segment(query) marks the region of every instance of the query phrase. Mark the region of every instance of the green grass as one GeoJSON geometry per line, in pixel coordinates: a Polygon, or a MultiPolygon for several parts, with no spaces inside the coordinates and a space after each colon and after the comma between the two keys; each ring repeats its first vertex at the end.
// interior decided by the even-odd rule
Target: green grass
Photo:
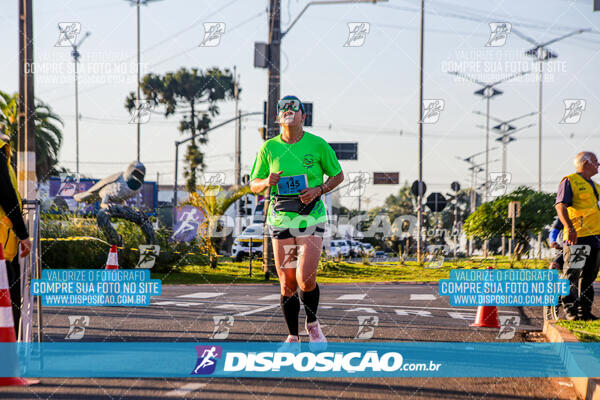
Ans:
{"type": "MultiPolygon", "coordinates": [[[[526,260],[512,263],[505,257],[490,257],[486,259],[461,259],[454,261],[445,262],[442,268],[427,268],[411,261],[404,263],[398,262],[356,263],[345,261],[321,261],[318,272],[319,282],[340,283],[377,282],[426,281],[436,281],[449,278],[450,270],[455,268],[470,269],[478,269],[490,267],[506,269],[546,268],[548,262],[543,260],[526,260]]],[[[190,265],[182,267],[179,272],[165,273],[152,273],[152,278],[161,280],[165,284],[265,283],[273,283],[273,280],[265,282],[261,259],[253,262],[253,273],[251,278],[248,273],[248,261],[238,262],[227,261],[223,259],[215,270],[207,266],[190,265]]]]}
{"type": "Polygon", "coordinates": [[[558,325],[564,327],[568,329],[576,336],[579,341],[584,342],[600,342],[600,320],[594,321],[572,321],[560,320],[555,323],[558,325]]]}

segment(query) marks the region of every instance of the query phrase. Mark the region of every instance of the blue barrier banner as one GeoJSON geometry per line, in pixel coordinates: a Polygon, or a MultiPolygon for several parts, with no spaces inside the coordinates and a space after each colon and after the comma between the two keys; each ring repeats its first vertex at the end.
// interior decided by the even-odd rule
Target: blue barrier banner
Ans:
{"type": "Polygon", "coordinates": [[[122,270],[55,270],[44,269],[42,273],[42,279],[32,279],[30,292],[32,296],[42,296],[42,306],[150,306],[151,296],[161,296],[161,281],[157,279],[150,279],[150,271],[146,269],[122,270]]]}
{"type": "Polygon", "coordinates": [[[476,270],[455,269],[450,271],[450,279],[440,279],[439,284],[439,296],[450,296],[450,305],[455,306],[553,306],[558,304],[559,296],[569,295],[569,281],[565,279],[559,279],[558,270],[538,270],[496,269],[476,270]]]}
{"type": "Polygon", "coordinates": [[[600,343],[479,343],[432,342],[392,343],[386,342],[328,343],[327,348],[317,352],[311,350],[306,342],[296,347],[270,342],[251,342],[175,343],[151,342],[110,343],[104,342],[72,343],[0,343],[0,376],[45,377],[299,377],[591,377],[600,376],[600,343]]]}

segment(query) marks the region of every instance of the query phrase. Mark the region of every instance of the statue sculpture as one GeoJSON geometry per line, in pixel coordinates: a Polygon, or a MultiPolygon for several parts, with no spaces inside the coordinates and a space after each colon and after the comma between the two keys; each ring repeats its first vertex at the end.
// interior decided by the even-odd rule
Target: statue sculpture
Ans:
{"type": "Polygon", "coordinates": [[[148,218],[143,212],[135,210],[125,204],[125,201],[137,195],[142,189],[146,170],[144,165],[136,161],[132,161],[124,172],[116,173],[101,180],[94,185],[85,192],[75,194],[74,199],[78,202],[84,202],[93,203],[100,200],[100,209],[97,214],[97,219],[98,225],[106,235],[111,244],[122,246],[122,239],[117,233],[111,223],[111,218],[121,218],[132,222],[138,225],[142,231],[148,244],[155,244],[156,240],[153,228],[148,218]]]}

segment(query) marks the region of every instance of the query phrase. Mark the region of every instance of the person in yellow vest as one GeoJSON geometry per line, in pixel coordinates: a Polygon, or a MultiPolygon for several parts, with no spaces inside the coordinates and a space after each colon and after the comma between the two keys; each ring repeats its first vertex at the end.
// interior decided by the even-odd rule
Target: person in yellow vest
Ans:
{"type": "Polygon", "coordinates": [[[599,319],[592,314],[592,308],[594,296],[593,284],[598,274],[600,263],[600,186],[590,179],[597,174],[599,164],[596,155],[591,152],[581,152],[576,155],[574,162],[577,171],[567,176],[562,179],[558,189],[555,206],[558,215],[563,225],[564,263],[561,277],[569,279],[570,283],[570,291],[569,295],[562,297],[561,302],[568,320],[594,320],[599,319]],[[590,248],[579,247],[569,247],[573,245],[586,245],[590,248]],[[584,260],[583,268],[577,267],[584,260]]]}
{"type": "Polygon", "coordinates": [[[21,295],[20,290],[20,269],[17,255],[19,251],[20,242],[20,257],[26,257],[31,251],[31,243],[22,214],[22,202],[17,187],[17,178],[11,160],[10,140],[8,136],[0,132],[0,241],[2,245],[6,261],[9,289],[11,300],[16,334],[18,335],[18,325],[20,318],[21,295]]]}

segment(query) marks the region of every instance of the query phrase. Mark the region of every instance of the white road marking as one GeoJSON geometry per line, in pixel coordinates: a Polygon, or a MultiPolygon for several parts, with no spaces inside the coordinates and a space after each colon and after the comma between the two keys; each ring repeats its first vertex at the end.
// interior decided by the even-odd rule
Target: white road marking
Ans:
{"type": "Polygon", "coordinates": [[[346,294],[338,297],[337,300],[363,300],[368,295],[366,294],[346,294]]]}
{"type": "MultiPolygon", "coordinates": [[[[377,304],[377,308],[396,308],[400,307],[405,308],[426,309],[435,310],[461,311],[466,311],[471,312],[476,311],[476,306],[470,309],[462,308],[451,307],[453,308],[445,307],[439,307],[417,306],[393,305],[385,305],[377,304]]],[[[324,304],[338,306],[364,306],[364,304],[348,303],[319,303],[324,304]]],[[[499,310],[498,313],[501,314],[519,314],[519,311],[511,311],[499,310]]]]}
{"type": "Polygon", "coordinates": [[[426,317],[433,317],[433,316],[430,311],[420,310],[410,310],[396,309],[395,311],[397,315],[406,316],[412,315],[426,317]]]}
{"type": "Polygon", "coordinates": [[[432,294],[411,294],[410,296],[410,300],[436,300],[436,296],[432,294]]]}
{"type": "Polygon", "coordinates": [[[216,306],[213,308],[219,309],[236,310],[238,311],[251,309],[255,306],[250,305],[230,304],[224,304],[216,306]]]}
{"type": "Polygon", "coordinates": [[[474,313],[470,313],[452,312],[448,312],[448,315],[452,318],[456,319],[469,320],[474,320],[476,316],[476,314],[474,313]]]}
{"type": "Polygon", "coordinates": [[[174,305],[180,307],[189,307],[193,305],[203,305],[204,303],[184,302],[168,301],[164,301],[162,302],[150,303],[153,305],[174,305]]]}
{"type": "Polygon", "coordinates": [[[181,388],[174,390],[165,393],[165,396],[172,397],[182,397],[194,391],[207,386],[207,384],[205,383],[190,383],[183,385],[181,388]]]}
{"type": "Polygon", "coordinates": [[[226,293],[214,292],[197,292],[195,293],[177,296],[179,298],[191,298],[206,299],[220,296],[225,294],[226,293]]]}
{"type": "Polygon", "coordinates": [[[257,300],[279,300],[281,295],[279,294],[272,294],[260,298],[257,300]]]}
{"type": "Polygon", "coordinates": [[[355,308],[347,310],[347,312],[360,312],[373,313],[377,313],[377,311],[372,308],[368,307],[359,307],[355,308]]]}
{"type": "Polygon", "coordinates": [[[330,309],[334,308],[331,306],[321,305],[320,304],[318,308],[321,309],[330,309]]]}
{"type": "Polygon", "coordinates": [[[244,316],[253,314],[259,312],[274,308],[279,307],[280,307],[280,304],[274,304],[276,305],[271,305],[257,308],[253,310],[248,311],[239,313],[234,315],[235,316],[244,316]]]}

